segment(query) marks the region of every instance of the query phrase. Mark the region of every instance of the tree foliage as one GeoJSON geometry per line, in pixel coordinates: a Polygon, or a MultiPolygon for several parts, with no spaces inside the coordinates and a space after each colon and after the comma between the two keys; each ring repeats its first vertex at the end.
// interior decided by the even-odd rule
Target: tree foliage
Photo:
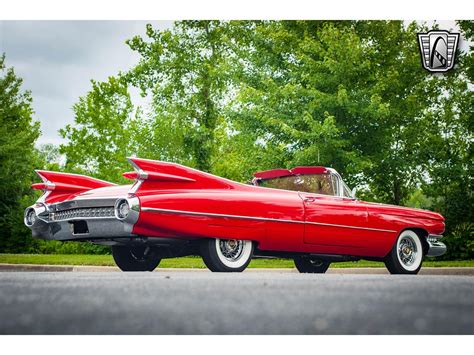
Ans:
{"type": "Polygon", "coordinates": [[[22,79],[17,76],[12,68],[7,68],[4,54],[0,58],[0,169],[1,173],[0,186],[0,251],[16,251],[23,250],[31,240],[31,234],[27,234],[23,222],[23,210],[33,199],[33,193],[30,186],[35,174],[33,169],[41,166],[34,145],[40,133],[39,123],[33,120],[32,115],[33,114],[31,93],[22,89],[22,79]]]}
{"type": "Polygon", "coordinates": [[[442,89],[436,84],[440,81],[421,68],[416,33],[421,29],[414,23],[406,27],[401,21],[322,22],[318,21],[298,22],[277,22],[249,24],[254,33],[247,45],[241,88],[235,101],[233,122],[242,134],[255,136],[254,148],[263,145],[268,155],[274,156],[275,167],[283,161],[287,166],[304,165],[323,165],[332,166],[342,173],[350,183],[363,185],[373,198],[399,205],[423,178],[418,156],[424,137],[419,125],[426,111],[438,98],[442,89]]]}
{"type": "Polygon", "coordinates": [[[155,30],[151,25],[147,25],[147,40],[137,36],[128,41],[130,48],[140,54],[140,63],[128,73],[127,78],[131,84],[140,88],[143,95],[151,95],[153,112],[149,126],[153,142],[152,147],[158,144],[156,151],[148,150],[152,157],[184,162],[205,171],[210,171],[212,156],[215,151],[215,139],[216,131],[219,126],[220,116],[232,83],[229,70],[231,53],[227,44],[228,25],[219,21],[178,21],[172,30],[155,30]]]}
{"type": "Polygon", "coordinates": [[[119,181],[122,173],[128,169],[127,163],[125,159],[128,155],[136,154],[143,139],[148,141],[148,135],[141,131],[142,125],[140,118],[140,111],[133,106],[127,86],[119,78],[111,77],[107,82],[98,82],[92,81],[92,89],[85,97],[81,97],[73,108],[75,115],[75,125],[68,125],[60,131],[61,135],[68,140],[68,144],[61,145],[61,152],[67,157],[65,168],[69,171],[76,171],[94,175],[99,178],[119,181]]]}
{"type": "MultiPolygon", "coordinates": [[[[474,94],[472,88],[472,52],[458,53],[460,63],[454,71],[440,78],[440,86],[443,91],[436,101],[427,110],[426,117],[426,123],[420,128],[425,136],[425,140],[420,159],[429,178],[424,180],[422,185],[427,195],[431,197],[434,201],[431,207],[442,212],[446,219],[448,233],[455,229],[460,225],[471,224],[470,228],[466,227],[459,229],[465,231],[471,231],[470,238],[472,247],[472,224],[474,220],[474,178],[473,163],[474,122],[473,118],[474,106],[474,94]]],[[[473,38],[473,21],[463,21],[461,27],[464,32],[464,36],[472,42],[473,38]]],[[[470,233],[458,233],[466,236],[470,233]]]]}

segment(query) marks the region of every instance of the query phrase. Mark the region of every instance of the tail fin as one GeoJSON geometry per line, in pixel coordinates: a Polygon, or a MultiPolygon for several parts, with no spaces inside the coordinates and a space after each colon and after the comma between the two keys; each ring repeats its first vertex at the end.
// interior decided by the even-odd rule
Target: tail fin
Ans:
{"type": "Polygon", "coordinates": [[[138,158],[127,158],[136,171],[124,173],[123,176],[129,179],[135,179],[136,181],[129,193],[135,193],[138,189],[142,190],[176,188],[201,189],[234,189],[238,184],[232,181],[210,174],[193,169],[179,164],[138,158]]]}
{"type": "Polygon", "coordinates": [[[73,194],[97,188],[109,186],[114,186],[115,184],[83,175],[49,171],[36,170],[36,172],[44,182],[40,183],[32,184],[32,188],[42,190],[44,193],[37,202],[54,202],[62,200],[73,194]]]}

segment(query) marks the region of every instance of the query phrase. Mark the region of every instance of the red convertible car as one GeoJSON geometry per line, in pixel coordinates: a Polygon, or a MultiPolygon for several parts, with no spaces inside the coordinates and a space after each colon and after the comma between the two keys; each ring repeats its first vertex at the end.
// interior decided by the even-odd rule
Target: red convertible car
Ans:
{"type": "Polygon", "coordinates": [[[424,256],[438,256],[445,253],[447,247],[440,241],[444,228],[444,218],[437,212],[359,201],[352,193],[334,169],[322,167],[297,167],[291,170],[279,169],[255,173],[251,184],[246,185],[177,164],[136,158],[129,158],[135,171],[124,173],[124,177],[135,181],[132,185],[119,185],[81,175],[47,171],[36,171],[44,182],[31,185],[45,192],[34,205],[26,209],[24,221],[36,238],[66,241],[86,241],[110,246],[117,265],[124,271],[153,271],[162,259],[190,255],[201,255],[209,270],[223,272],[239,272],[245,269],[253,257],[274,257],[293,258],[298,271],[306,273],[324,273],[332,262],[363,259],[383,261],[391,273],[404,274],[415,274],[420,270],[424,256]]]}

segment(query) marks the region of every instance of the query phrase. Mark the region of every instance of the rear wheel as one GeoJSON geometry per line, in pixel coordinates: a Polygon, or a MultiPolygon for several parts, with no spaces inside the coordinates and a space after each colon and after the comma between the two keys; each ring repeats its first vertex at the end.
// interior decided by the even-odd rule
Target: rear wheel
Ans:
{"type": "Polygon", "coordinates": [[[155,249],[151,247],[139,246],[135,247],[123,246],[112,246],[112,252],[115,262],[119,268],[123,271],[153,271],[157,267],[161,260],[162,259],[158,257],[155,249]]]}
{"type": "Polygon", "coordinates": [[[329,267],[330,266],[330,262],[324,261],[319,259],[315,259],[307,257],[295,257],[294,259],[295,265],[297,269],[300,273],[325,273],[329,267]]]}
{"type": "Polygon", "coordinates": [[[385,258],[385,265],[391,274],[417,274],[421,268],[423,256],[423,247],[419,236],[413,230],[405,230],[400,234],[391,251],[385,258]]]}
{"type": "Polygon", "coordinates": [[[200,251],[204,262],[209,269],[214,272],[240,272],[246,269],[252,258],[253,252],[253,245],[252,241],[231,239],[230,240],[220,239],[207,239],[202,241],[200,251]]]}

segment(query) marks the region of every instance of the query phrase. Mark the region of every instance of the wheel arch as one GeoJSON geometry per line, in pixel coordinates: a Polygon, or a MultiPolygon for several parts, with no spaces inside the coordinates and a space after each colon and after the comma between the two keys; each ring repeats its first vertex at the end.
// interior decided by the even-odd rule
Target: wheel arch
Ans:
{"type": "Polygon", "coordinates": [[[390,254],[393,247],[397,241],[399,236],[405,231],[409,230],[415,232],[419,237],[423,247],[423,254],[424,256],[428,252],[429,246],[427,239],[429,232],[425,229],[421,227],[417,226],[411,226],[401,229],[394,241],[390,249],[385,257],[389,255],[390,254]]]}
{"type": "Polygon", "coordinates": [[[427,239],[429,233],[426,229],[419,227],[407,227],[403,229],[402,229],[398,235],[396,241],[395,239],[395,244],[398,238],[404,231],[409,230],[415,232],[418,236],[419,237],[423,247],[423,254],[424,256],[428,252],[429,246],[427,239]]]}

